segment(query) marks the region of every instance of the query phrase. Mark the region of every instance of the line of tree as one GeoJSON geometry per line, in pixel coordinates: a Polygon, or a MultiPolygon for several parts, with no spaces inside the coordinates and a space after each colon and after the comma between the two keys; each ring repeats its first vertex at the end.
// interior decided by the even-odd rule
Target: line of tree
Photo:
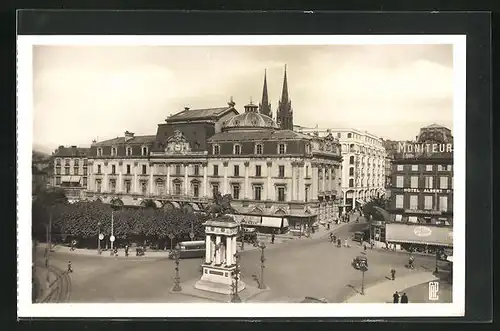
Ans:
{"type": "Polygon", "coordinates": [[[111,218],[113,214],[113,234],[119,242],[141,242],[145,240],[156,245],[165,246],[170,243],[169,235],[174,234],[175,241],[190,240],[190,232],[194,233],[195,238],[204,238],[204,229],[202,224],[204,220],[201,216],[176,209],[167,210],[163,209],[157,209],[155,203],[149,204],[142,208],[133,208],[119,207],[99,202],[79,202],[71,204],[58,192],[45,193],[34,199],[32,211],[33,233],[34,237],[40,240],[45,239],[46,227],[51,216],[52,238],[64,241],[75,238],[80,242],[95,243],[99,231],[105,236],[111,236],[111,218]]]}
{"type": "Polygon", "coordinates": [[[373,207],[378,207],[384,210],[387,210],[389,206],[390,200],[384,196],[379,196],[366,203],[363,207],[363,214],[371,220],[380,221],[385,221],[384,219],[384,215],[378,210],[373,207]]]}

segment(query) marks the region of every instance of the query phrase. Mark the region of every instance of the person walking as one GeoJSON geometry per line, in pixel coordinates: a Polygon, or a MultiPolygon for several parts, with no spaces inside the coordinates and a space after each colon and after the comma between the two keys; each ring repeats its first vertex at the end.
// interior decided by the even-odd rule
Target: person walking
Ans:
{"type": "Polygon", "coordinates": [[[333,233],[330,233],[329,238],[330,236],[330,242],[332,243],[336,242],[335,241],[333,233]]]}
{"type": "Polygon", "coordinates": [[[393,295],[393,303],[399,303],[399,299],[400,297],[398,292],[396,291],[393,295]]]}
{"type": "Polygon", "coordinates": [[[393,268],[390,270],[391,276],[392,281],[396,280],[395,279],[396,270],[393,268]]]}
{"type": "Polygon", "coordinates": [[[128,244],[126,245],[125,246],[125,256],[128,257],[129,255],[129,248],[128,244]]]}
{"type": "Polygon", "coordinates": [[[400,303],[408,303],[408,298],[406,294],[407,293],[403,293],[403,295],[401,297],[400,303]]]}
{"type": "Polygon", "coordinates": [[[68,261],[67,267],[67,271],[68,273],[72,273],[73,272],[72,265],[71,261],[68,261]]]}
{"type": "Polygon", "coordinates": [[[274,231],[271,235],[271,244],[274,244],[275,240],[275,235],[274,231]]]}

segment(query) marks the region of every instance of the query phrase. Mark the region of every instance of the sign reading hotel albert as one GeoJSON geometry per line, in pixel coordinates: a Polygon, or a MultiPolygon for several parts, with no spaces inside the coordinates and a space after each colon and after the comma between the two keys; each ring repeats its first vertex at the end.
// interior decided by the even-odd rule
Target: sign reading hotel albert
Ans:
{"type": "Polygon", "coordinates": [[[447,189],[436,189],[424,188],[420,189],[414,188],[404,188],[403,190],[404,192],[413,193],[451,193],[451,190],[447,189]]]}

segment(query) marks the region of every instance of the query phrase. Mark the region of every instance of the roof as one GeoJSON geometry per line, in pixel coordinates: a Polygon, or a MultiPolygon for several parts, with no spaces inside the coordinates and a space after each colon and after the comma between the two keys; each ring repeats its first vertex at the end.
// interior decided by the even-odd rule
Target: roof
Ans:
{"type": "Polygon", "coordinates": [[[58,157],[84,157],[88,156],[90,152],[90,148],[86,148],[73,146],[69,147],[60,146],[54,153],[53,156],[58,157]]]}
{"type": "Polygon", "coordinates": [[[154,142],[156,138],[156,135],[149,135],[145,136],[135,136],[125,141],[125,137],[119,137],[107,140],[94,143],[92,146],[103,146],[120,145],[141,144],[149,144],[154,142]]]}
{"type": "Polygon", "coordinates": [[[167,122],[176,121],[192,120],[214,118],[218,118],[231,111],[237,112],[233,107],[225,106],[221,107],[198,109],[191,109],[187,108],[182,111],[172,115],[167,118],[167,122]]]}
{"type": "Polygon", "coordinates": [[[271,129],[247,130],[240,130],[228,131],[217,133],[207,140],[210,142],[223,141],[233,141],[235,140],[246,141],[277,140],[281,140],[285,139],[294,140],[303,140],[301,139],[309,140],[313,139],[313,137],[295,132],[291,130],[275,130],[271,129]]]}
{"type": "Polygon", "coordinates": [[[274,122],[272,118],[263,114],[256,112],[244,112],[246,113],[239,114],[232,117],[224,124],[224,129],[232,128],[233,129],[237,129],[241,127],[264,128],[272,128],[279,129],[278,125],[274,122]]]}
{"type": "Polygon", "coordinates": [[[424,129],[431,128],[442,128],[449,129],[444,126],[440,125],[433,123],[435,124],[433,124],[423,127],[424,129]]]}

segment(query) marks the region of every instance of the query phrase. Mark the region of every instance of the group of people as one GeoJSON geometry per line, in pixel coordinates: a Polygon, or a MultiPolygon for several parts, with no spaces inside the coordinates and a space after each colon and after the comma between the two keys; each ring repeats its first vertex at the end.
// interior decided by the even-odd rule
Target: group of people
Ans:
{"type": "Polygon", "coordinates": [[[400,296],[398,292],[396,291],[393,295],[393,303],[408,303],[408,297],[405,292],[400,296]]]}
{"type": "MultiPolygon", "coordinates": [[[[342,242],[341,238],[337,237],[332,231],[330,234],[330,242],[336,244],[338,248],[339,247],[342,247],[342,242]]],[[[344,247],[350,247],[347,239],[344,239],[344,247]]]]}

